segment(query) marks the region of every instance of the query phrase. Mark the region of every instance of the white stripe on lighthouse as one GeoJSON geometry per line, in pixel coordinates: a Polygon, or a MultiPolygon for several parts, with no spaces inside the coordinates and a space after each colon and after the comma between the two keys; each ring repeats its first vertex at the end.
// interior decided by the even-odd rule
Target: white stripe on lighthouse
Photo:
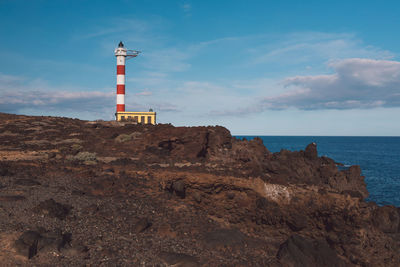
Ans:
{"type": "Polygon", "coordinates": [[[125,83],[125,75],[117,75],[117,85],[124,85],[125,83]]]}
{"type": "Polygon", "coordinates": [[[117,104],[125,104],[124,97],[125,99],[125,95],[123,94],[117,94],[117,104]]]}
{"type": "Polygon", "coordinates": [[[117,65],[125,65],[125,56],[117,56],[117,65]]]}

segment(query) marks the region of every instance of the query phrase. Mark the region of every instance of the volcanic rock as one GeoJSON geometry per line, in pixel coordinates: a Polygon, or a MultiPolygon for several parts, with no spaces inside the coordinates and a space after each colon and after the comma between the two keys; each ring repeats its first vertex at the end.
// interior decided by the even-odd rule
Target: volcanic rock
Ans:
{"type": "Polygon", "coordinates": [[[72,207],[64,205],[57,202],[52,199],[48,199],[48,200],[41,202],[35,209],[36,212],[39,213],[60,219],[60,220],[64,220],[69,213],[69,212],[71,208],[72,207]]]}
{"type": "Polygon", "coordinates": [[[260,138],[242,140],[232,137],[227,129],[220,126],[198,127],[176,127],[167,124],[143,125],[105,121],[92,122],[66,118],[22,116],[0,113],[0,183],[0,262],[6,266],[171,266],[400,266],[400,208],[389,206],[379,207],[374,203],[364,201],[368,194],[359,166],[345,168],[328,157],[318,157],[317,144],[310,144],[302,151],[282,151],[271,154],[260,138]]]}
{"type": "Polygon", "coordinates": [[[223,247],[227,246],[232,247],[243,245],[245,243],[246,237],[243,233],[236,229],[216,229],[212,231],[207,233],[206,232],[204,239],[207,244],[212,247],[223,247]]]}
{"type": "Polygon", "coordinates": [[[37,250],[38,242],[41,237],[40,233],[39,233],[35,231],[25,231],[19,238],[15,243],[15,247],[18,253],[30,259],[31,258],[37,254],[37,250]]]}
{"type": "Polygon", "coordinates": [[[316,160],[318,158],[317,147],[316,143],[312,143],[308,145],[307,146],[304,153],[305,153],[305,157],[311,160],[316,160]]]}
{"type": "Polygon", "coordinates": [[[295,232],[299,231],[307,227],[307,218],[306,216],[302,214],[297,212],[293,212],[290,216],[290,217],[286,222],[290,229],[295,232]]]}
{"type": "Polygon", "coordinates": [[[40,232],[30,230],[26,231],[15,241],[14,246],[17,252],[21,255],[26,256],[29,260],[33,257],[39,252],[44,250],[53,251],[51,252],[59,251],[67,245],[70,245],[72,234],[70,233],[61,234],[60,232],[56,232],[46,231],[42,229],[40,232]]]}
{"type": "Polygon", "coordinates": [[[185,182],[182,180],[178,180],[172,183],[172,189],[178,197],[185,198],[185,192],[186,188],[185,187],[185,182]]]}
{"type": "Polygon", "coordinates": [[[152,225],[150,221],[146,218],[139,218],[135,224],[134,224],[133,228],[136,233],[140,233],[144,231],[152,225]]]}
{"type": "Polygon", "coordinates": [[[288,266],[300,267],[305,266],[318,266],[335,267],[346,266],[345,262],[336,255],[335,251],[330,248],[328,244],[325,240],[311,240],[298,235],[292,235],[281,245],[279,250],[277,256],[280,262],[288,266]]]}
{"type": "Polygon", "coordinates": [[[382,207],[378,207],[375,211],[373,215],[373,221],[375,225],[376,226],[381,230],[386,233],[397,233],[400,222],[400,216],[396,207],[392,206],[386,206],[382,207]]]}

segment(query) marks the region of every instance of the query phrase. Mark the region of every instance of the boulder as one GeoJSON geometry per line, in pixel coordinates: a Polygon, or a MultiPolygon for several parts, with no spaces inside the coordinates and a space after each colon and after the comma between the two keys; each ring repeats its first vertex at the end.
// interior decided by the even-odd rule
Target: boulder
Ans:
{"type": "Polygon", "coordinates": [[[324,240],[313,240],[297,235],[291,235],[285,242],[281,244],[277,256],[281,264],[288,266],[298,267],[307,266],[316,266],[337,267],[346,266],[345,262],[337,256],[336,252],[329,247],[328,243],[324,240]]]}
{"type": "Polygon", "coordinates": [[[186,186],[184,181],[182,180],[177,180],[172,183],[171,188],[176,195],[182,198],[185,198],[186,190],[186,186]]]}

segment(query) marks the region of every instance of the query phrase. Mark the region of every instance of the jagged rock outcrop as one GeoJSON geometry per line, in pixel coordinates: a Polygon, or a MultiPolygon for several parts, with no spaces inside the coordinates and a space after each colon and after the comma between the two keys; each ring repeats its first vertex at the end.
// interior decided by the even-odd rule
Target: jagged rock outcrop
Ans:
{"type": "Polygon", "coordinates": [[[239,140],[231,136],[228,130],[222,127],[174,127],[170,125],[138,125],[113,122],[87,122],[74,119],[49,117],[35,117],[0,114],[0,248],[0,262],[10,266],[21,265],[74,266],[78,265],[167,266],[175,265],[196,266],[398,266],[400,261],[400,209],[389,205],[382,207],[363,201],[368,194],[359,166],[338,169],[334,160],[318,156],[317,144],[310,144],[302,151],[269,152],[261,139],[239,140]]]}

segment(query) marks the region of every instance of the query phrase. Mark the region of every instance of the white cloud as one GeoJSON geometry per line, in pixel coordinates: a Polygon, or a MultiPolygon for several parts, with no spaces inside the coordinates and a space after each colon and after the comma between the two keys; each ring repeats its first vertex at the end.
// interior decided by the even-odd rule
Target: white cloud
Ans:
{"type": "Polygon", "coordinates": [[[20,113],[23,109],[34,109],[46,111],[68,112],[72,111],[91,112],[97,112],[103,110],[113,108],[115,94],[111,91],[93,91],[75,88],[72,90],[59,89],[49,86],[45,81],[39,80],[32,80],[22,77],[0,74],[0,112],[20,113]]]}
{"type": "Polygon", "coordinates": [[[334,109],[338,110],[361,109],[392,108],[400,107],[400,62],[387,60],[377,60],[361,58],[349,58],[347,59],[339,60],[328,62],[327,66],[333,69],[333,74],[298,76],[288,77],[279,82],[274,82],[270,80],[258,80],[234,82],[232,84],[232,88],[238,88],[241,90],[251,90],[251,88],[255,88],[256,95],[253,95],[251,99],[242,96],[242,102],[238,104],[236,108],[226,108],[212,111],[211,114],[222,116],[231,116],[246,115],[254,113],[259,113],[266,110],[288,110],[292,109],[305,110],[330,110],[334,109]]]}
{"type": "Polygon", "coordinates": [[[395,61],[381,60],[377,60],[356,58],[348,59],[330,63],[329,66],[334,68],[337,73],[344,79],[353,80],[358,82],[367,86],[375,86],[379,87],[384,86],[390,86],[390,84],[398,84],[400,80],[400,62],[395,61]]]}
{"type": "Polygon", "coordinates": [[[279,95],[265,98],[258,103],[258,110],[269,109],[284,109],[292,107],[305,110],[318,109],[348,109],[386,107],[400,107],[400,62],[384,60],[377,60],[357,58],[349,58],[327,64],[334,69],[334,74],[328,75],[304,76],[289,77],[284,80],[284,85],[288,91],[279,95]]]}
{"type": "MultiPolygon", "coordinates": [[[[380,49],[376,47],[366,45],[353,34],[343,33],[302,32],[275,37],[267,37],[271,39],[269,42],[265,41],[260,42],[249,50],[250,55],[249,62],[252,64],[276,63],[281,64],[296,64],[316,61],[321,60],[325,61],[333,59],[341,59],[355,57],[370,58],[389,59],[393,58],[393,54],[389,51],[380,49]]],[[[263,39],[266,37],[260,37],[263,39]]]]}
{"type": "Polygon", "coordinates": [[[1,111],[18,113],[21,109],[28,108],[49,109],[61,111],[75,110],[88,111],[95,111],[106,107],[110,107],[114,97],[114,93],[109,93],[92,91],[88,92],[69,92],[63,91],[51,92],[44,90],[36,90],[32,91],[20,91],[6,92],[1,94],[0,105],[0,109],[1,111]]]}
{"type": "Polygon", "coordinates": [[[134,95],[139,96],[151,96],[152,94],[152,92],[148,91],[144,91],[137,93],[134,95]]]}

